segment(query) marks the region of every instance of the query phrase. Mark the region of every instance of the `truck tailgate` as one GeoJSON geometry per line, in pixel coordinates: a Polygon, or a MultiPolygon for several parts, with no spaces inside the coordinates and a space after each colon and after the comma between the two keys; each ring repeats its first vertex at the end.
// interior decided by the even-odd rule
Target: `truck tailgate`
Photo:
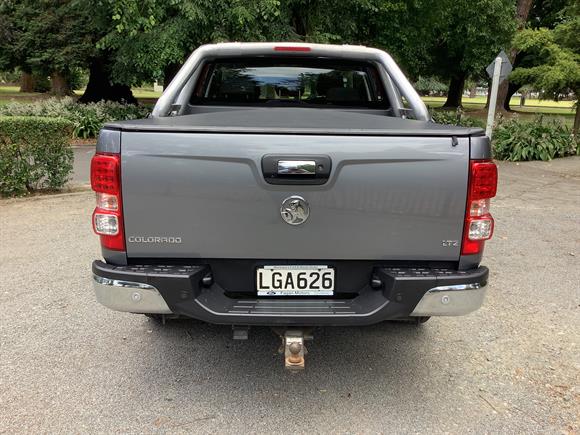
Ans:
{"type": "Polygon", "coordinates": [[[436,136],[397,137],[387,136],[195,133],[124,131],[122,135],[122,190],[128,257],[215,258],[429,260],[453,261],[459,259],[468,181],[469,137],[458,137],[456,146],[452,146],[452,137],[436,136]],[[261,166],[262,157],[268,154],[302,156],[321,155],[330,157],[333,169],[324,185],[272,185],[265,181],[261,166]],[[310,205],[310,216],[303,225],[290,226],[281,218],[280,209],[283,200],[293,195],[302,196],[310,205]]]}

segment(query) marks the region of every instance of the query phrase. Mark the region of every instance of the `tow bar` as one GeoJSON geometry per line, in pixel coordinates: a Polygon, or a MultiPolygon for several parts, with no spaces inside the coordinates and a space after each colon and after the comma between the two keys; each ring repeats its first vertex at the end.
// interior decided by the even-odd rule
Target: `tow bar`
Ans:
{"type": "Polygon", "coordinates": [[[304,370],[305,366],[305,356],[308,352],[305,345],[305,341],[313,339],[312,328],[304,329],[297,328],[287,329],[273,328],[274,332],[281,338],[282,342],[279,352],[284,355],[284,364],[286,369],[293,372],[304,370]]]}
{"type": "MultiPolygon", "coordinates": [[[[284,355],[284,364],[286,369],[292,372],[297,372],[305,369],[305,356],[308,352],[305,345],[305,341],[313,340],[312,332],[313,328],[272,328],[273,332],[281,338],[282,343],[278,350],[279,353],[284,355]]],[[[232,326],[234,340],[247,340],[249,333],[249,327],[245,326],[232,326]]]]}

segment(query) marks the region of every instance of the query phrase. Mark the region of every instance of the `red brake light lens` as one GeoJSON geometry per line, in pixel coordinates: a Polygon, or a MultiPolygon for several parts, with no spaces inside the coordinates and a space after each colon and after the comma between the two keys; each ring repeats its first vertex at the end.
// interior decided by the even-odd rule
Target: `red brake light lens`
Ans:
{"type": "Polygon", "coordinates": [[[91,161],[91,186],[94,191],[114,195],[119,193],[120,179],[120,155],[96,154],[91,161]]]}
{"type": "Polygon", "coordinates": [[[305,46],[275,46],[273,51],[288,52],[309,52],[311,51],[311,47],[305,46]]]}
{"type": "Polygon", "coordinates": [[[123,226],[123,219],[121,195],[121,191],[120,154],[106,154],[96,153],[91,160],[91,184],[92,188],[96,193],[97,205],[93,213],[93,228],[96,234],[100,236],[102,246],[107,249],[125,251],[125,242],[123,226]]]}
{"type": "Polygon", "coordinates": [[[481,253],[484,247],[484,242],[492,237],[494,226],[494,220],[489,211],[490,207],[490,199],[496,195],[498,177],[496,164],[489,160],[470,160],[469,183],[467,205],[461,253],[465,255],[481,253]]]}
{"type": "Polygon", "coordinates": [[[497,188],[497,182],[498,178],[496,165],[490,161],[471,161],[470,186],[470,199],[472,200],[487,199],[495,197],[497,188]]]}

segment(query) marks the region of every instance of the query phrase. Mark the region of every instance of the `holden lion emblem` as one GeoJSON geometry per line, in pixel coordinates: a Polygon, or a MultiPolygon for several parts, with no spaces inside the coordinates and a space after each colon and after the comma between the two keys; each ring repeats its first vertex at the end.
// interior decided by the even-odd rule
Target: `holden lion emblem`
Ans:
{"type": "Polygon", "coordinates": [[[303,223],[308,219],[310,211],[309,206],[306,200],[300,196],[291,196],[283,200],[280,210],[281,215],[285,222],[291,225],[299,225],[303,223]]]}

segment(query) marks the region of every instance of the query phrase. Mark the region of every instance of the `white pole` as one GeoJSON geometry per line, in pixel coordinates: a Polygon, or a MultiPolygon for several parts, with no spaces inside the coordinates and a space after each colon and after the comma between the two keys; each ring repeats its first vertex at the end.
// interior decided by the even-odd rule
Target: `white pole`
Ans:
{"type": "Polygon", "coordinates": [[[499,79],[501,70],[502,58],[500,57],[496,57],[494,67],[491,90],[488,112],[486,131],[486,134],[491,140],[492,136],[493,125],[495,116],[495,110],[497,99],[498,90],[499,84],[499,79]]]}

